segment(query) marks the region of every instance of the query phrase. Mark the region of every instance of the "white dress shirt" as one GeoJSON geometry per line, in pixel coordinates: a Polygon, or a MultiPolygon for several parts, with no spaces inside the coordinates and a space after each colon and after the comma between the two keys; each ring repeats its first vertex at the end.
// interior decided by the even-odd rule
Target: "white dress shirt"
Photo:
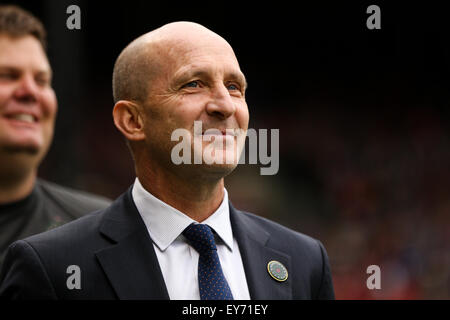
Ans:
{"type": "MultiPolygon", "coordinates": [[[[200,300],[198,281],[198,263],[199,255],[197,251],[189,245],[182,233],[191,223],[198,223],[186,215],[158,199],[143,188],[137,177],[132,190],[132,197],[150,235],[168,292],[170,299],[175,300],[200,300]]],[[[218,254],[224,274],[235,300],[249,300],[250,298],[242,260],[237,242],[233,236],[229,213],[228,194],[224,188],[224,197],[220,206],[209,218],[202,222],[212,228],[216,233],[216,242],[218,254]]]]}

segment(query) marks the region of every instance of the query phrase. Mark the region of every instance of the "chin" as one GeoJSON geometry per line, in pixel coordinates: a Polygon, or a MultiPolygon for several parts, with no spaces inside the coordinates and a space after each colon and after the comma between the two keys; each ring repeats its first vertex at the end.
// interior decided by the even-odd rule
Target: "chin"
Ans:
{"type": "Polygon", "coordinates": [[[21,153],[33,155],[37,155],[41,152],[42,148],[38,145],[33,143],[9,143],[11,144],[6,144],[1,147],[4,150],[9,153],[17,153],[17,154],[21,153]]]}
{"type": "Polygon", "coordinates": [[[0,147],[4,154],[8,154],[15,157],[18,156],[21,158],[24,157],[32,159],[33,162],[40,162],[47,152],[50,146],[51,140],[44,137],[38,137],[34,136],[32,137],[23,137],[19,139],[18,137],[14,138],[9,137],[9,139],[0,139],[0,147]]]}
{"type": "Polygon", "coordinates": [[[213,164],[207,165],[209,164],[203,164],[202,167],[202,172],[205,172],[204,173],[212,178],[219,179],[224,177],[230,174],[237,166],[237,164],[213,164]]]}

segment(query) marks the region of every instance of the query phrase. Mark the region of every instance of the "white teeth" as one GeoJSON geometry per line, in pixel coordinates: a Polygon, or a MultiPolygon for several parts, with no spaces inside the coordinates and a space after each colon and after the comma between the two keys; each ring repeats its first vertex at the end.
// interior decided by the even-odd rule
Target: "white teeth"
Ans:
{"type": "Polygon", "coordinates": [[[33,123],[34,121],[34,117],[32,115],[28,114],[15,114],[17,115],[13,115],[12,118],[18,120],[30,123],[33,123]]]}

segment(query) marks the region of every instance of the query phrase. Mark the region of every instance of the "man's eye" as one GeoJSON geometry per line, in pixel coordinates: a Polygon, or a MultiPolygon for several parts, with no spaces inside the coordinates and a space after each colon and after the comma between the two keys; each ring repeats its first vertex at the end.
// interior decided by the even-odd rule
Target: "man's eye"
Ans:
{"type": "Polygon", "coordinates": [[[41,86],[45,86],[50,84],[50,81],[46,78],[37,78],[36,81],[37,84],[41,86]]]}
{"type": "Polygon", "coordinates": [[[12,73],[0,73],[0,79],[12,80],[16,78],[16,75],[12,73]]]}
{"type": "Polygon", "coordinates": [[[233,84],[230,84],[226,87],[230,90],[239,90],[239,87],[237,85],[233,84]]]}
{"type": "Polygon", "coordinates": [[[199,85],[198,81],[192,81],[188,83],[183,86],[183,88],[187,88],[185,87],[191,88],[195,88],[199,86],[199,85]]]}

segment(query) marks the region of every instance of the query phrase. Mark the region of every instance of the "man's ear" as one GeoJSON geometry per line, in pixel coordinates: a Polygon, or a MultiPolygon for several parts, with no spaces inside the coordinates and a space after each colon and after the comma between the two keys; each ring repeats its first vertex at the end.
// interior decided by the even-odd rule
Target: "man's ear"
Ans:
{"type": "Polygon", "coordinates": [[[113,109],[113,115],[114,123],[118,130],[120,130],[127,139],[131,141],[140,141],[145,139],[145,136],[143,128],[143,119],[139,109],[138,105],[130,101],[120,100],[115,105],[113,109]]]}

